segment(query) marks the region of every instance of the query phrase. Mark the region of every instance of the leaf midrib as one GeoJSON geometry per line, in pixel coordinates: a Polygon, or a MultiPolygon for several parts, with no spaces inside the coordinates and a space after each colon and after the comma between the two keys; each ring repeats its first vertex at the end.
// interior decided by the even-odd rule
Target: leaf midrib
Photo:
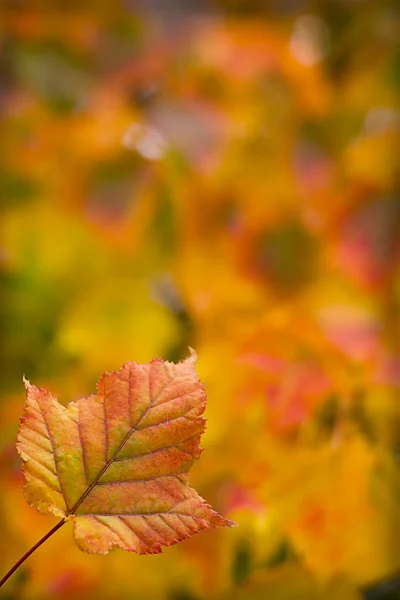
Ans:
{"type": "MultiPolygon", "coordinates": [[[[154,405],[154,404],[159,397],[175,378],[173,375],[169,380],[159,391],[154,398],[150,401],[149,405],[128,432],[119,445],[111,457],[106,463],[94,480],[70,510],[66,514],[67,517],[75,513],[78,508],[98,483],[101,478],[114,461],[129,439],[130,437],[154,405]]],[[[131,391],[129,387],[128,396],[128,402],[131,403],[131,391]]],[[[107,425],[105,422],[105,428],[107,432],[107,425]]],[[[150,372],[149,374],[149,380],[150,378],[150,372]]],[[[104,401],[105,403],[105,396],[104,401]]]]}

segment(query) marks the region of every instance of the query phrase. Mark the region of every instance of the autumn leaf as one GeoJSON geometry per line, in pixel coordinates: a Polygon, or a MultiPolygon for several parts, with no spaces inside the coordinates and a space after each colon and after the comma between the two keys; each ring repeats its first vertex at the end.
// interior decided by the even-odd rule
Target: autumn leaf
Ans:
{"type": "Polygon", "coordinates": [[[35,387],[25,380],[27,394],[25,409],[18,435],[17,449],[24,463],[25,495],[29,504],[43,513],[52,513],[74,522],[74,538],[80,549],[93,553],[106,553],[115,546],[141,554],[162,552],[162,545],[172,545],[210,527],[231,526],[235,524],[216,513],[188,484],[188,471],[201,452],[199,442],[206,422],[202,416],[206,403],[205,391],[194,369],[196,357],[193,351],[189,358],[175,365],[157,358],[149,364],[126,363],[119,371],[103,374],[97,385],[97,394],[71,403],[65,408],[48,391],[35,387]]]}

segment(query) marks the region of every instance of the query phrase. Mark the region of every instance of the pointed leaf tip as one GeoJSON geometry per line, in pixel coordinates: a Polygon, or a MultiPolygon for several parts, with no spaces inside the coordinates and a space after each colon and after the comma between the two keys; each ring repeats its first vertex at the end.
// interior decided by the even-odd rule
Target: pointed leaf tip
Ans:
{"type": "Polygon", "coordinates": [[[189,346],[188,348],[190,353],[190,356],[186,359],[194,364],[198,361],[197,360],[198,356],[196,352],[193,348],[189,346]]]}
{"type": "Polygon", "coordinates": [[[18,451],[24,462],[25,492],[28,502],[42,512],[50,512],[74,521],[74,538],[81,549],[93,553],[106,553],[115,546],[141,554],[161,552],[163,546],[175,544],[206,528],[237,525],[215,512],[187,483],[187,475],[193,463],[200,455],[200,440],[206,422],[203,417],[206,401],[204,389],[194,370],[187,368],[187,361],[196,362],[196,353],[190,348],[190,358],[177,364],[156,360],[148,364],[127,363],[118,371],[103,374],[99,382],[97,394],[70,404],[65,408],[45,390],[35,388],[35,394],[29,393],[31,386],[24,377],[27,394],[24,416],[18,435],[18,451]]]}

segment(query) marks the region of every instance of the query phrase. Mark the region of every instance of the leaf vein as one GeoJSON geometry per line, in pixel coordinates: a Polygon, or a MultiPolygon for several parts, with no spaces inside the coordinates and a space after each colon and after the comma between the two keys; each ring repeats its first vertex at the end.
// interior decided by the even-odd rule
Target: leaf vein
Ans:
{"type": "Polygon", "coordinates": [[[137,537],[139,541],[147,547],[149,546],[149,543],[140,535],[138,533],[128,521],[125,520],[123,516],[119,516],[121,517],[118,517],[133,534],[137,537]]]}
{"type": "Polygon", "coordinates": [[[108,437],[107,416],[106,413],[106,378],[104,381],[104,388],[103,409],[103,417],[104,421],[105,437],[105,461],[107,464],[108,456],[108,448],[109,444],[108,437]]]}
{"type": "Polygon", "coordinates": [[[79,440],[81,446],[82,452],[82,460],[84,469],[85,481],[87,485],[89,482],[88,477],[87,464],[86,455],[85,453],[83,444],[81,427],[80,414],[79,417],[77,421],[78,432],[79,440]]]}
{"type": "Polygon", "coordinates": [[[146,452],[132,456],[127,457],[123,457],[114,459],[115,462],[119,462],[127,460],[137,459],[167,450],[172,448],[176,448],[182,452],[182,453],[187,454],[193,457],[192,453],[186,451],[179,447],[179,445],[195,437],[200,434],[198,433],[195,434],[178,442],[164,447],[146,452]]]}
{"type": "Polygon", "coordinates": [[[98,512],[94,513],[86,513],[75,515],[80,517],[103,516],[108,516],[123,519],[123,517],[136,517],[151,516],[174,515],[172,516],[179,515],[185,517],[189,517],[195,520],[200,521],[205,520],[201,517],[199,517],[186,513],[181,513],[177,511],[165,510],[167,511],[160,511],[144,513],[123,513],[122,515],[119,513],[109,513],[111,512],[103,513],[98,512]]]}
{"type": "Polygon", "coordinates": [[[162,541],[161,542],[161,544],[164,540],[164,539],[160,533],[149,521],[146,516],[145,514],[142,519],[143,521],[150,530],[155,533],[158,539],[158,542],[162,541]]]}
{"type": "Polygon", "coordinates": [[[132,427],[131,404],[132,384],[132,372],[133,371],[129,370],[128,375],[128,420],[130,427],[132,427]]]}
{"type": "Polygon", "coordinates": [[[165,514],[160,514],[159,517],[163,522],[175,535],[176,537],[177,533],[176,530],[169,524],[164,515],[165,514]]]}
{"type": "Polygon", "coordinates": [[[137,428],[138,431],[144,431],[148,429],[152,428],[175,421],[181,418],[183,418],[187,420],[195,420],[200,417],[188,417],[187,415],[190,411],[194,409],[196,407],[192,406],[194,407],[191,407],[185,412],[178,416],[173,418],[169,418],[165,419],[162,421],[152,424],[146,426],[141,428],[137,428]]]}
{"type": "MultiPolygon", "coordinates": [[[[51,454],[51,450],[49,450],[49,448],[40,443],[36,440],[34,441],[28,438],[24,435],[20,434],[19,439],[20,443],[23,441],[28,442],[26,443],[32,444],[36,447],[38,447],[46,451],[46,452],[51,454]]],[[[44,435],[44,439],[45,439],[49,442],[48,437],[47,439],[44,435]]]]}
{"type": "Polygon", "coordinates": [[[56,456],[54,443],[47,423],[44,416],[41,406],[38,401],[36,401],[48,434],[50,443],[52,448],[52,455],[54,458],[54,462],[56,474],[59,484],[60,490],[56,490],[60,492],[61,492],[67,511],[69,510],[68,504],[61,484],[56,456]]]}
{"type": "MultiPolygon", "coordinates": [[[[169,398],[163,401],[157,403],[154,407],[162,406],[163,405],[173,401],[176,400],[176,397],[172,397],[174,398],[169,398]]],[[[179,396],[181,397],[191,397],[193,393],[193,391],[188,392],[190,393],[184,393],[179,396]]],[[[177,383],[184,383],[185,380],[184,380],[180,382],[176,380],[174,381],[177,383]]],[[[188,377],[187,381],[190,382],[190,380],[188,377]]]]}
{"type": "Polygon", "coordinates": [[[50,472],[53,476],[57,477],[57,475],[56,471],[51,468],[46,464],[42,461],[40,460],[36,457],[30,456],[29,459],[29,461],[31,461],[35,462],[50,472]]]}
{"type": "Polygon", "coordinates": [[[124,547],[125,547],[127,543],[125,539],[121,536],[120,532],[112,527],[108,522],[106,523],[102,521],[99,517],[95,516],[93,518],[101,525],[106,528],[108,529],[119,538],[124,545],[124,547]]]}
{"type": "Polygon", "coordinates": [[[115,480],[100,482],[98,482],[97,486],[113,485],[129,483],[139,483],[156,480],[161,478],[170,477],[175,477],[184,473],[182,470],[181,472],[164,474],[159,475],[147,478],[133,479],[119,480],[115,480]]]}

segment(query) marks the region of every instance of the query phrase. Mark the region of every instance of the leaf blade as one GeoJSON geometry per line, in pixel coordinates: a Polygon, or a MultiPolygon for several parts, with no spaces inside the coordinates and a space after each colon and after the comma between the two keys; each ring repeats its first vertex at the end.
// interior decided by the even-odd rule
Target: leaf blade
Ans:
{"type": "Polygon", "coordinates": [[[131,362],[112,374],[105,373],[98,382],[97,394],[64,407],[46,391],[27,384],[26,415],[21,421],[17,447],[24,464],[24,470],[27,482],[25,492],[30,505],[74,520],[74,538],[80,548],[89,552],[107,553],[114,546],[140,553],[159,553],[163,547],[181,541],[205,528],[234,525],[216,513],[187,483],[187,472],[201,453],[200,438],[205,426],[203,415],[206,403],[204,388],[195,371],[195,356],[189,358],[177,364],[155,359],[147,366],[131,362]]]}

